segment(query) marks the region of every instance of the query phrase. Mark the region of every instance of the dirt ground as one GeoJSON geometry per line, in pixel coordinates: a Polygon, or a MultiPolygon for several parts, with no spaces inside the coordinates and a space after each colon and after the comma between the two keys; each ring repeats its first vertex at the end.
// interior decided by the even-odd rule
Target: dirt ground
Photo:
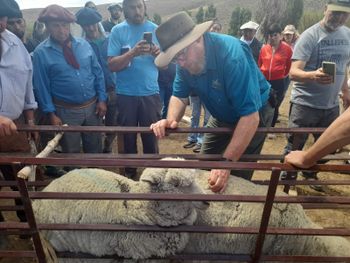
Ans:
{"type": "MultiPolygon", "coordinates": [[[[307,210],[306,212],[312,220],[323,227],[342,228],[350,228],[350,209],[328,209],[326,210],[315,209],[311,210],[307,210]]],[[[181,146],[186,142],[187,134],[173,134],[160,142],[160,151],[165,154],[184,153],[191,154],[193,149],[185,149],[181,146]]],[[[295,192],[300,195],[325,195],[350,196],[350,186],[330,186],[324,188],[325,192],[317,192],[312,190],[308,187],[296,187],[295,192]]],[[[266,139],[263,150],[263,154],[281,154],[286,143],[285,135],[277,135],[275,139],[266,139]]],[[[15,236],[10,236],[7,248],[13,250],[17,250],[21,249],[30,250],[32,249],[32,244],[30,240],[22,240],[15,236]]],[[[287,127],[289,104],[289,91],[281,107],[279,122],[275,127],[287,127]]],[[[322,180],[329,179],[349,179],[349,175],[345,174],[324,173],[320,173],[318,177],[322,180]]],[[[25,259],[1,259],[0,263],[8,263],[12,262],[25,263],[34,262],[36,261],[25,259]]],[[[254,175],[253,179],[265,179],[269,178],[269,173],[257,171],[254,175]]],[[[14,213],[4,213],[7,220],[16,221],[17,219],[14,213]]],[[[2,201],[0,205],[4,205],[10,203],[2,201]]],[[[312,143],[312,139],[307,144],[309,145],[312,143]]],[[[189,108],[186,114],[190,114],[189,108]]],[[[187,124],[180,124],[185,126],[187,124]]]]}

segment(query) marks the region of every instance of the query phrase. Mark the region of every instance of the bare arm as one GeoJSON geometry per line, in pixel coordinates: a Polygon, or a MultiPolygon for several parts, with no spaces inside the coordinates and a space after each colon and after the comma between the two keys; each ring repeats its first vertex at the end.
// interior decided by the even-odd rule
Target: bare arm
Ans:
{"type": "Polygon", "coordinates": [[[346,73],[345,75],[344,81],[342,87],[342,89],[341,87],[342,93],[343,106],[346,110],[349,107],[350,103],[350,96],[349,89],[350,87],[348,85],[348,77],[346,73]]]}
{"type": "Polygon", "coordinates": [[[119,56],[111,57],[108,58],[108,65],[109,69],[113,72],[117,72],[122,70],[126,68],[135,56],[136,57],[145,54],[150,54],[150,52],[156,52],[151,49],[150,51],[150,45],[147,45],[145,40],[141,40],[141,41],[137,43],[134,47],[127,52],[119,56]]]}
{"type": "Polygon", "coordinates": [[[154,133],[158,138],[162,138],[165,136],[165,132],[166,128],[170,128],[173,129],[177,128],[179,122],[183,116],[188,102],[188,98],[185,99],[172,96],[169,103],[167,119],[164,119],[152,124],[151,123],[150,129],[152,129],[154,133]]]}
{"type": "Polygon", "coordinates": [[[320,137],[308,150],[304,151],[294,151],[289,154],[285,158],[285,162],[303,168],[308,168],[315,164],[317,161],[326,155],[345,145],[350,144],[350,109],[347,109],[344,113],[337,118],[325,131],[320,137]]]}
{"type": "Polygon", "coordinates": [[[314,71],[307,71],[303,70],[305,69],[306,62],[298,60],[292,62],[291,68],[289,74],[290,77],[292,81],[305,82],[310,82],[314,81],[323,84],[327,85],[332,83],[332,76],[329,75],[322,72],[322,68],[320,68],[314,71]]]}

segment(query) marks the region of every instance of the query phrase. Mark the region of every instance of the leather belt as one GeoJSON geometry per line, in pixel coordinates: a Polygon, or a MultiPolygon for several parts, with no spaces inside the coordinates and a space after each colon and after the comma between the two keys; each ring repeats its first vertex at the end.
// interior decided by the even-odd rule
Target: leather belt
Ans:
{"type": "Polygon", "coordinates": [[[71,109],[81,109],[86,108],[90,106],[96,102],[97,101],[97,97],[95,96],[89,100],[80,104],[76,104],[70,103],[54,98],[53,97],[53,102],[56,107],[66,108],[71,109]]]}

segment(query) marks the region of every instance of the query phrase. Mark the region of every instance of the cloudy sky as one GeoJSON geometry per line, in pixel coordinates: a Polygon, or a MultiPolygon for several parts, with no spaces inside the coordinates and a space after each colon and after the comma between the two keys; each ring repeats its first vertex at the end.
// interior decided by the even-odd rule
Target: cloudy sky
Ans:
{"type": "MultiPolygon", "coordinates": [[[[42,8],[47,6],[47,5],[60,3],[58,4],[61,5],[65,7],[79,7],[84,6],[85,2],[89,1],[87,0],[59,0],[61,1],[53,0],[16,0],[19,5],[21,9],[38,8],[42,8]]],[[[96,5],[109,3],[116,2],[121,2],[121,0],[93,0],[93,1],[96,5]]]]}

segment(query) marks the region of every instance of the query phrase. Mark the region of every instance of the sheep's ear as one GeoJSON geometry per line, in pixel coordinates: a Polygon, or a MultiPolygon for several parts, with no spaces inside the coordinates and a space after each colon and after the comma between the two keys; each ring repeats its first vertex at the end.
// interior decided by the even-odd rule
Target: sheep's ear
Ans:
{"type": "Polygon", "coordinates": [[[193,201],[193,206],[198,209],[201,210],[205,210],[209,208],[210,204],[208,201],[195,201],[194,203],[193,201]]]}
{"type": "Polygon", "coordinates": [[[186,169],[170,168],[167,173],[165,177],[165,182],[173,185],[177,187],[186,187],[191,185],[194,181],[195,169],[186,169]]]}
{"type": "Polygon", "coordinates": [[[159,184],[164,181],[165,176],[167,171],[167,169],[163,168],[146,168],[142,173],[140,177],[140,181],[147,182],[153,185],[155,185],[159,184]]]}

